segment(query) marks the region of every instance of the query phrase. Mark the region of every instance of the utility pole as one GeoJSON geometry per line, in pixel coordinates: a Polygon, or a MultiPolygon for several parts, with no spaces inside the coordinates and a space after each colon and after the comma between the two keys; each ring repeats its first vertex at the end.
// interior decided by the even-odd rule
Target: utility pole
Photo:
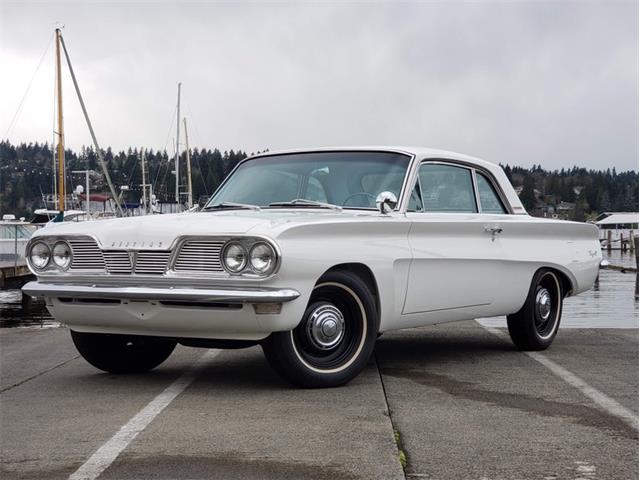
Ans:
{"type": "Polygon", "coordinates": [[[90,212],[90,180],[89,176],[92,171],[93,170],[76,170],[78,171],[73,171],[70,173],[75,174],[85,174],[85,185],[86,205],[86,213],[89,214],[90,212]]]}
{"type": "Polygon", "coordinates": [[[186,117],[183,119],[184,123],[185,144],[186,150],[187,176],[188,188],[188,209],[192,208],[193,204],[192,177],[191,179],[191,167],[189,147],[187,128],[187,124],[186,117]]]}
{"type": "Polygon", "coordinates": [[[176,180],[175,189],[175,200],[178,205],[180,203],[179,190],[179,148],[180,126],[180,105],[181,83],[178,83],[177,109],[176,132],[175,158],[175,182],[176,180]]]}

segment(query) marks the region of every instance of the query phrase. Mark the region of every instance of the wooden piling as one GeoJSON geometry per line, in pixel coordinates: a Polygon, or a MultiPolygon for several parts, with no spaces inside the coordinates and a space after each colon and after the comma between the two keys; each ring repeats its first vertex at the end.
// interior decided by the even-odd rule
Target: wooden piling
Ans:
{"type": "Polygon", "coordinates": [[[610,252],[611,252],[612,244],[612,232],[613,231],[609,230],[607,232],[607,251],[610,252]]]}
{"type": "Polygon", "coordinates": [[[639,263],[639,257],[640,253],[638,251],[639,238],[636,234],[632,237],[632,241],[635,254],[636,270],[636,277],[635,294],[635,298],[638,299],[640,294],[639,275],[638,267],[639,263]]]}

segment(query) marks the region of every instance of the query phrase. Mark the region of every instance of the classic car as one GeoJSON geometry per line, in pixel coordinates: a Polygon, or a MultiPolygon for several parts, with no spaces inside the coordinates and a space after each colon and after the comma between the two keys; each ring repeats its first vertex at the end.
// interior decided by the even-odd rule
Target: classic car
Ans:
{"type": "Polygon", "coordinates": [[[530,217],[500,166],[461,154],[431,149],[372,147],[269,152],[240,161],[200,212],[61,224],[36,232],[26,248],[29,266],[38,279],[23,288],[28,295],[45,297],[50,314],[68,326],[79,353],[96,368],[117,373],[146,371],[160,365],[178,344],[197,347],[238,348],[260,344],[271,366],[291,383],[306,387],[336,387],[354,378],[367,364],[378,336],[384,331],[506,314],[509,334],[518,350],[541,350],[551,345],[560,324],[563,299],[591,289],[602,257],[595,225],[530,217]]]}

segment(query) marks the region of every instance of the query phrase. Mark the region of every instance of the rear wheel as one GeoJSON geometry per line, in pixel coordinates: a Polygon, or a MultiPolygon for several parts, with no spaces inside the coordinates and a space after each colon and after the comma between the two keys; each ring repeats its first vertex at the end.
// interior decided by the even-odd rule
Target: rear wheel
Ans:
{"type": "Polygon", "coordinates": [[[549,347],[553,341],[559,327],[561,317],[563,296],[562,285],[557,273],[548,269],[541,269],[535,273],[525,304],[517,313],[507,316],[508,329],[511,339],[520,350],[543,350],[549,347]]]}
{"type": "Polygon", "coordinates": [[[107,334],[77,332],[72,330],[71,337],[78,351],[86,361],[98,369],[112,373],[138,373],[150,370],[159,365],[169,357],[176,345],[176,341],[168,338],[133,335],[107,334]]]}
{"type": "Polygon", "coordinates": [[[373,350],[378,330],[379,321],[373,296],[364,282],[354,274],[346,272],[330,272],[323,276],[315,287],[300,324],[293,331],[272,333],[263,343],[263,350],[270,364],[277,372],[291,383],[305,387],[335,387],[346,383],[355,377],[366,365],[373,350]]]}

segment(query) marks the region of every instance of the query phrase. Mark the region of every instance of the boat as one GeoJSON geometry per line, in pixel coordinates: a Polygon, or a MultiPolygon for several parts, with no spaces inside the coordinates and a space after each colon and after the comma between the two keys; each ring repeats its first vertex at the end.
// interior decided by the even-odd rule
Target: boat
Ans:
{"type": "Polygon", "coordinates": [[[0,221],[0,265],[5,266],[20,265],[24,264],[25,260],[24,254],[27,243],[33,234],[39,227],[22,219],[17,219],[13,214],[5,214],[0,221]]]}
{"type": "Polygon", "coordinates": [[[55,104],[57,108],[57,128],[54,135],[53,169],[55,181],[53,182],[54,194],[43,198],[45,208],[34,210],[35,223],[78,221],[91,220],[119,215],[124,217],[124,213],[112,182],[100,147],[87,112],[60,28],[55,28],[56,52],[55,70],[56,74],[55,104]],[[90,211],[90,203],[96,196],[90,194],[90,186],[89,179],[91,171],[87,170],[72,171],[73,174],[84,174],[86,187],[78,186],[70,198],[67,193],[65,173],[65,152],[64,145],[65,141],[63,115],[61,64],[62,52],[64,54],[78,99],[86,122],[89,129],[93,144],[107,184],[110,190],[111,196],[98,195],[105,205],[108,199],[114,204],[113,212],[109,212],[104,207],[102,212],[93,215],[90,211]],[[80,207],[83,200],[87,208],[83,211],[80,207]],[[67,211],[66,207],[70,204],[74,207],[67,211]],[[57,136],[57,146],[55,140],[57,136]]]}

